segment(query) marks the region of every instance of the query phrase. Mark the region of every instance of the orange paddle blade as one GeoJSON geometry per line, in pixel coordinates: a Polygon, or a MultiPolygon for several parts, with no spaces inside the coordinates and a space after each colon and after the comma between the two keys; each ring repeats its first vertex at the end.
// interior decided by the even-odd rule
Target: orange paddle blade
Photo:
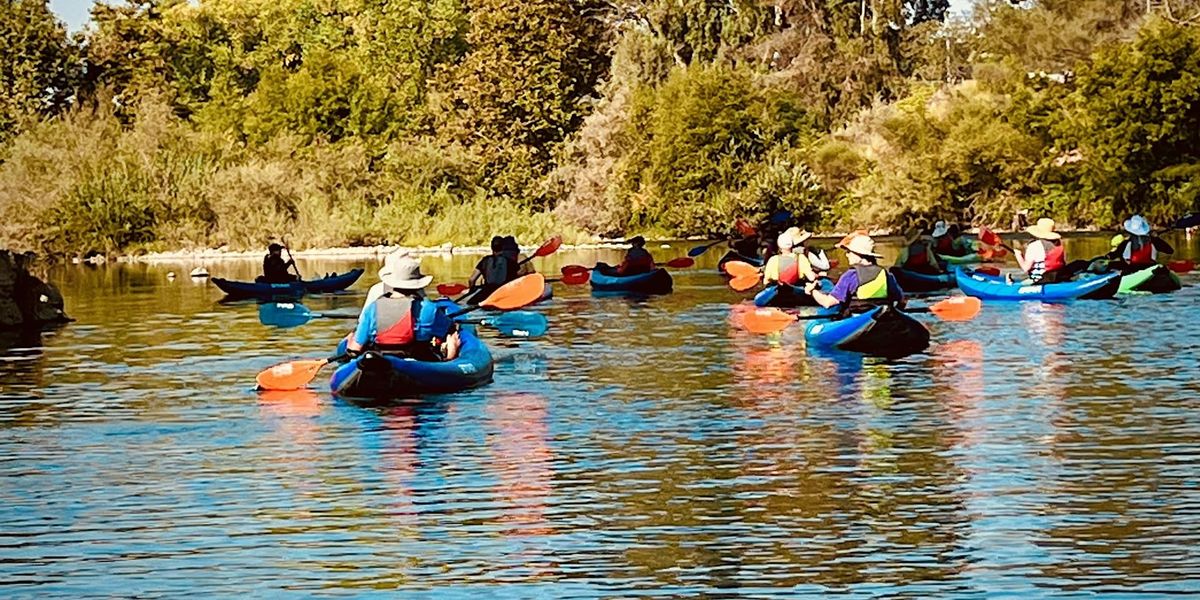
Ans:
{"type": "Polygon", "coordinates": [[[533,255],[535,257],[544,257],[554,253],[558,250],[562,243],[562,240],[560,236],[555,236],[549,240],[536,250],[533,255]]]}
{"type": "Polygon", "coordinates": [[[982,261],[987,262],[992,260],[994,256],[995,252],[992,248],[985,248],[977,252],[982,261]]]}
{"type": "Polygon", "coordinates": [[[730,280],[729,284],[732,289],[739,292],[743,292],[751,289],[755,287],[759,284],[760,279],[758,274],[748,276],[736,277],[730,280]]]}
{"type": "Polygon", "coordinates": [[[259,373],[256,378],[259,390],[278,391],[296,390],[306,387],[315,377],[322,367],[328,363],[328,359],[319,359],[315,360],[297,360],[276,365],[259,373]]]}
{"type": "Polygon", "coordinates": [[[561,282],[568,285],[579,285],[586,284],[590,278],[590,272],[585,270],[581,272],[575,271],[564,273],[561,278],[561,282]]]}
{"type": "Polygon", "coordinates": [[[749,332],[759,334],[767,334],[776,333],[781,331],[796,321],[794,316],[776,308],[762,308],[744,313],[741,317],[741,326],[749,332]]]}
{"type": "Polygon", "coordinates": [[[500,310],[511,310],[525,306],[539,300],[543,295],[545,288],[545,277],[539,273],[534,273],[516,279],[500,287],[478,305],[486,308],[500,310]]]}
{"type": "Polygon", "coordinates": [[[1004,243],[1003,241],[997,234],[986,227],[981,226],[979,229],[979,239],[986,244],[993,246],[998,246],[1004,243]]]}
{"type": "Polygon", "coordinates": [[[591,268],[578,265],[568,265],[561,268],[560,272],[565,276],[567,276],[572,273],[589,273],[590,275],[591,268]]]}
{"type": "Polygon", "coordinates": [[[745,220],[740,218],[735,221],[735,229],[744,237],[751,237],[757,234],[757,230],[745,220]]]}
{"type": "Polygon", "coordinates": [[[759,268],[742,261],[731,261],[724,264],[724,268],[725,272],[735,278],[744,277],[748,277],[752,275],[755,277],[759,277],[759,268]]]}
{"type": "Polygon", "coordinates": [[[452,284],[441,284],[436,287],[438,293],[443,296],[450,296],[459,294],[469,289],[466,285],[458,283],[452,284]]]}
{"type": "Polygon", "coordinates": [[[688,268],[694,265],[695,263],[694,259],[687,257],[678,257],[666,263],[666,266],[673,268],[688,268]]]}
{"type": "Polygon", "coordinates": [[[930,307],[930,311],[941,319],[949,321],[963,321],[972,319],[981,311],[982,303],[979,298],[964,296],[955,296],[936,303],[930,307]]]}
{"type": "Polygon", "coordinates": [[[1176,260],[1168,263],[1167,265],[1170,270],[1176,273],[1187,273],[1195,269],[1195,263],[1191,260],[1176,260]]]}

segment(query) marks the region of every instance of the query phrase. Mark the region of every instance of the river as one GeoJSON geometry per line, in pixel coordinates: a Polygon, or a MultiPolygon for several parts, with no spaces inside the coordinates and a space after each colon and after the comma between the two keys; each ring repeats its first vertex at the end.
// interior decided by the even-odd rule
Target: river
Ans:
{"type": "MultiPolygon", "coordinates": [[[[1194,331],[1199,277],[1178,293],[1061,305],[988,303],[970,323],[941,323],[926,315],[934,340],[927,352],[896,361],[808,354],[798,325],[771,339],[731,328],[729,306],[740,299],[715,272],[716,248],[691,270],[676,272],[676,293],[653,299],[593,298],[586,288],[557,287],[555,300],[542,306],[553,328],[540,340],[487,339],[498,361],[492,386],[388,407],[362,408],[329,396],[326,376],[302,392],[261,394],[253,390],[255,373],[284,359],[327,356],[348,322],[321,318],[293,330],[264,327],[253,303],[224,305],[211,282],[165,277],[194,265],[71,266],[52,271],[77,322],[35,340],[10,340],[0,359],[0,593],[3,597],[160,596],[252,597],[345,595],[468,598],[826,595],[923,597],[1161,595],[1200,590],[1200,339],[1194,331]]],[[[299,261],[308,275],[365,265],[369,273],[346,294],[305,300],[311,310],[350,310],[359,305],[377,270],[375,261],[299,261]]],[[[427,257],[422,265],[440,281],[464,281],[477,257],[427,257]]],[[[563,252],[542,260],[542,270],[617,258],[609,251],[563,252]]],[[[256,263],[210,263],[214,275],[250,279],[256,263]]],[[[1073,258],[1102,252],[1103,238],[1071,238],[1067,251],[1073,258]]],[[[683,254],[691,244],[653,249],[661,261],[683,254]]],[[[1194,257],[1198,245],[1176,237],[1181,254],[1194,257]]]]}

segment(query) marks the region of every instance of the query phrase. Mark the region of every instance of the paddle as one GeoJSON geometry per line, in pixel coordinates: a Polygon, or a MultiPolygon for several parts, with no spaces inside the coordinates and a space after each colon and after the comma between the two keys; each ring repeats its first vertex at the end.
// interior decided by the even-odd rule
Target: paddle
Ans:
{"type": "Polygon", "coordinates": [[[287,251],[289,260],[296,274],[298,281],[302,280],[302,277],[291,253],[290,248],[286,241],[286,239],[281,237],[281,241],[283,242],[284,249],[287,251]]]}
{"type": "Polygon", "coordinates": [[[267,303],[259,305],[259,316],[261,324],[282,328],[289,328],[302,325],[315,318],[348,319],[358,320],[358,314],[332,313],[321,313],[313,312],[302,304],[277,302],[275,303],[267,303]]]}
{"type": "MultiPolygon", "coordinates": [[[[535,258],[543,257],[551,255],[559,249],[562,243],[561,236],[554,236],[536,249],[533,254],[518,262],[518,267],[527,263],[535,258]]],[[[456,296],[464,292],[472,289],[467,284],[454,283],[450,284],[440,284],[435,288],[441,296],[456,296]]]]}
{"type": "Polygon", "coordinates": [[[997,234],[986,227],[982,226],[979,229],[979,239],[986,244],[993,246],[998,246],[1010,252],[1015,252],[1012,247],[1005,243],[997,234]]]}
{"type": "Polygon", "coordinates": [[[512,311],[495,316],[477,320],[464,320],[458,322],[475,324],[496,329],[503,335],[511,337],[538,337],[545,334],[549,326],[547,318],[540,313],[529,311],[512,311]]]}
{"type": "MultiPolygon", "coordinates": [[[[507,311],[519,308],[532,303],[540,298],[544,290],[545,280],[541,274],[535,273],[518,278],[499,288],[478,305],[450,313],[447,317],[454,318],[484,308],[507,311]]],[[[340,360],[346,356],[345,354],[324,359],[311,359],[291,361],[279,364],[260,372],[256,377],[259,390],[292,390],[306,387],[325,365],[340,360]]]]}
{"type": "Polygon", "coordinates": [[[1178,260],[1174,261],[1167,262],[1167,267],[1173,272],[1182,274],[1192,271],[1195,267],[1195,262],[1191,260],[1178,260]]]}
{"type": "MultiPolygon", "coordinates": [[[[740,323],[743,328],[752,333],[761,334],[768,334],[780,332],[796,321],[804,320],[837,319],[840,315],[832,314],[798,315],[775,308],[759,308],[741,316],[740,323]]],[[[964,321],[972,319],[981,311],[982,303],[978,298],[963,296],[954,296],[929,306],[905,309],[906,313],[931,313],[943,320],[950,321],[964,321]]]]}
{"type": "Polygon", "coordinates": [[[713,247],[727,242],[729,240],[720,240],[692,248],[687,252],[688,256],[693,258],[701,256],[708,250],[713,247]]]}

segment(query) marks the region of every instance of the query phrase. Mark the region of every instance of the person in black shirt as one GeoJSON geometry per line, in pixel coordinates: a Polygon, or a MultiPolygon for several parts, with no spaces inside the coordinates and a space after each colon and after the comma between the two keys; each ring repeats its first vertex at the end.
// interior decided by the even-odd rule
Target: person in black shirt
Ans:
{"type": "Polygon", "coordinates": [[[286,283],[297,280],[297,276],[289,272],[289,267],[294,266],[294,261],[289,258],[286,262],[282,257],[283,246],[276,243],[271,243],[268,248],[269,252],[263,262],[263,271],[264,275],[259,279],[266,283],[286,283]]]}

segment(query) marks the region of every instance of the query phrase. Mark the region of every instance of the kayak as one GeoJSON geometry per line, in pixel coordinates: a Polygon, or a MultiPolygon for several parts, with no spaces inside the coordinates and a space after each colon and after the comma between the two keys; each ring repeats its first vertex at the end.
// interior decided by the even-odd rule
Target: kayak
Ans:
{"type": "MultiPolygon", "coordinates": [[[[897,358],[923,351],[929,344],[930,332],[922,323],[900,310],[886,305],[874,308],[865,312],[836,319],[811,321],[806,328],[805,337],[810,347],[819,348],[832,348],[888,358],[897,358]]],[[[838,308],[822,309],[821,314],[836,315],[838,308]]]]}
{"type": "Polygon", "coordinates": [[[618,292],[644,294],[666,294],[672,292],[673,282],[671,275],[664,269],[660,268],[650,272],[635,275],[623,276],[609,274],[610,266],[600,262],[591,272],[590,283],[593,291],[604,292],[618,292]]]}
{"type": "Polygon", "coordinates": [[[245,282],[228,280],[221,278],[212,278],[212,282],[230,298],[276,298],[280,297],[297,298],[307,293],[330,293],[344,290],[355,282],[363,273],[363,269],[354,269],[343,274],[332,274],[320,279],[282,283],[245,282]]]}
{"type": "Polygon", "coordinates": [[[733,250],[729,250],[718,262],[718,270],[720,274],[728,276],[724,269],[724,265],[729,262],[736,261],[745,262],[756,267],[762,267],[766,261],[759,257],[750,257],[739,253],[733,250]]]}
{"type": "MultiPolygon", "coordinates": [[[[330,390],[339,397],[372,400],[395,399],[431,394],[456,392],[485,385],[492,381],[494,361],[490,352],[477,335],[474,326],[461,323],[459,331],[462,343],[458,357],[450,361],[423,361],[371,351],[340,365],[330,380],[330,390]]],[[[438,300],[452,310],[458,306],[448,300],[438,300]]]]}
{"type": "Polygon", "coordinates": [[[1179,277],[1163,265],[1159,264],[1127,274],[1122,276],[1118,293],[1125,294],[1140,292],[1156,294],[1173,292],[1183,288],[1179,277]]]}
{"type": "MultiPolygon", "coordinates": [[[[813,297],[805,292],[803,286],[795,286],[787,284],[773,284],[767,286],[754,297],[754,304],[759,307],[773,307],[786,308],[818,306],[813,297]]],[[[833,282],[828,278],[822,276],[819,280],[819,289],[829,293],[833,288],[833,282]]]]}
{"type": "Polygon", "coordinates": [[[956,256],[936,254],[938,260],[945,264],[954,265],[973,264],[983,262],[983,258],[977,253],[972,253],[962,256],[956,256]]]}
{"type": "MultiPolygon", "coordinates": [[[[477,304],[485,299],[500,286],[482,286],[474,292],[469,292],[460,302],[473,306],[477,304]]],[[[546,283],[541,297],[532,304],[540,303],[553,298],[553,288],[550,283],[546,283]]]]}
{"type": "Polygon", "coordinates": [[[923,273],[899,267],[891,267],[891,271],[900,286],[905,292],[916,293],[930,292],[951,289],[957,286],[954,273],[943,273],[935,275],[923,273]]]}
{"type": "Polygon", "coordinates": [[[1018,282],[1008,283],[1001,277],[982,274],[966,269],[959,268],[956,272],[956,280],[959,287],[966,295],[991,300],[1037,300],[1049,302],[1079,299],[1100,299],[1114,297],[1120,285],[1120,277],[1118,273],[1109,273],[1066,282],[1046,284],[1028,285],[1018,282]]]}

